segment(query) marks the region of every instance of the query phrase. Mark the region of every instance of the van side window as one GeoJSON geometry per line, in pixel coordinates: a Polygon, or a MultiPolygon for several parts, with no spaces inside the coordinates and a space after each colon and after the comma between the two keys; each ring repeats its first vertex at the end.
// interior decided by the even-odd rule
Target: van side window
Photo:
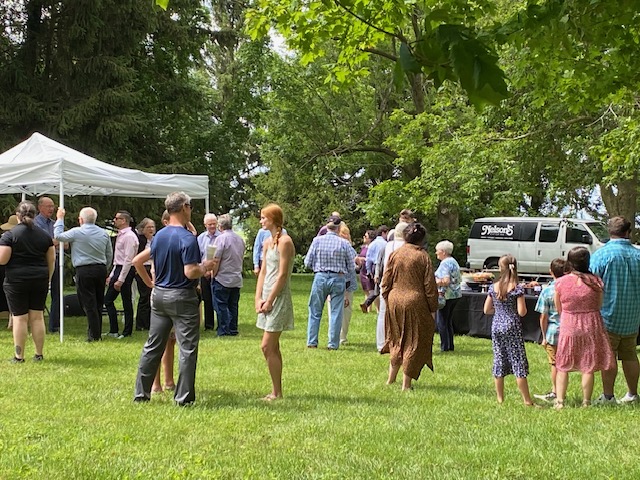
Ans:
{"type": "Polygon", "coordinates": [[[548,223],[542,223],[540,227],[539,242],[551,243],[555,243],[558,239],[559,231],[559,224],[555,223],[554,224],[548,223]]]}
{"type": "Polygon", "coordinates": [[[537,222],[523,222],[520,226],[520,240],[527,242],[535,242],[535,236],[537,228],[537,222]]]}
{"type": "Polygon", "coordinates": [[[572,243],[585,244],[589,243],[588,240],[591,236],[587,230],[583,225],[571,223],[568,223],[566,230],[566,243],[572,243]]]}

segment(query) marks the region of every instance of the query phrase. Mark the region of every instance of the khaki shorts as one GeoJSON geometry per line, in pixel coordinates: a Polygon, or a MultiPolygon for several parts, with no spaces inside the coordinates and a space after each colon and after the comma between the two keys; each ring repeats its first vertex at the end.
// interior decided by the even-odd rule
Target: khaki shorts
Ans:
{"type": "Polygon", "coordinates": [[[554,366],[555,366],[556,362],[556,355],[557,347],[556,345],[552,345],[547,343],[544,347],[548,357],[548,361],[549,365],[554,366]]]}
{"type": "Polygon", "coordinates": [[[610,344],[612,349],[616,355],[618,360],[625,361],[637,361],[636,346],[637,334],[625,335],[619,335],[611,332],[607,332],[609,337],[610,344]]]}

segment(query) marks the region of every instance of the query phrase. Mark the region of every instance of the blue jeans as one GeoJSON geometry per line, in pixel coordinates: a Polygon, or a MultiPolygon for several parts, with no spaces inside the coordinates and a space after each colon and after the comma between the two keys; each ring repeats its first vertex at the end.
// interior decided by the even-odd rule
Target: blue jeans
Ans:
{"type": "Polygon", "coordinates": [[[214,280],[211,285],[214,306],[218,319],[218,325],[217,332],[218,336],[229,335],[238,335],[238,307],[240,295],[240,288],[229,288],[214,280]]]}
{"type": "Polygon", "coordinates": [[[319,272],[315,274],[310,295],[309,302],[308,333],[307,346],[318,346],[318,335],[321,318],[327,296],[331,295],[331,314],[329,320],[328,347],[334,349],[339,348],[340,332],[342,324],[344,305],[344,299],[346,284],[345,276],[340,274],[319,272]]]}

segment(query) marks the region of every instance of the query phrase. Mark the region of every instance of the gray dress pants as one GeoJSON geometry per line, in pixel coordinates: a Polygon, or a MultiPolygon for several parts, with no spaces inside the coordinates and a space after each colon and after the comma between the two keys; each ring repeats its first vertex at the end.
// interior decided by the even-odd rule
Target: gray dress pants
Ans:
{"type": "Polygon", "coordinates": [[[135,387],[135,400],[150,400],[152,385],[169,337],[170,331],[174,326],[177,343],[179,348],[179,375],[173,399],[180,405],[185,405],[195,401],[195,381],[200,331],[199,326],[198,298],[195,288],[183,289],[178,289],[155,287],[151,295],[151,314],[149,336],[142,350],[135,387]]]}

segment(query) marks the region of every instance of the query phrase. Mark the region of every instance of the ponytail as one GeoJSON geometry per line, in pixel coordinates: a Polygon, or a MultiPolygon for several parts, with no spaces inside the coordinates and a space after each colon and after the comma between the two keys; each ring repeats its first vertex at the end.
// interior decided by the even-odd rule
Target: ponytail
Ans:
{"type": "Polygon", "coordinates": [[[501,257],[498,263],[500,271],[500,276],[495,289],[497,298],[502,301],[506,300],[510,285],[517,285],[518,281],[517,261],[513,256],[508,254],[501,257]]]}
{"type": "Polygon", "coordinates": [[[273,241],[273,248],[277,248],[278,243],[282,233],[282,227],[280,226],[278,226],[276,235],[273,241]]]}

